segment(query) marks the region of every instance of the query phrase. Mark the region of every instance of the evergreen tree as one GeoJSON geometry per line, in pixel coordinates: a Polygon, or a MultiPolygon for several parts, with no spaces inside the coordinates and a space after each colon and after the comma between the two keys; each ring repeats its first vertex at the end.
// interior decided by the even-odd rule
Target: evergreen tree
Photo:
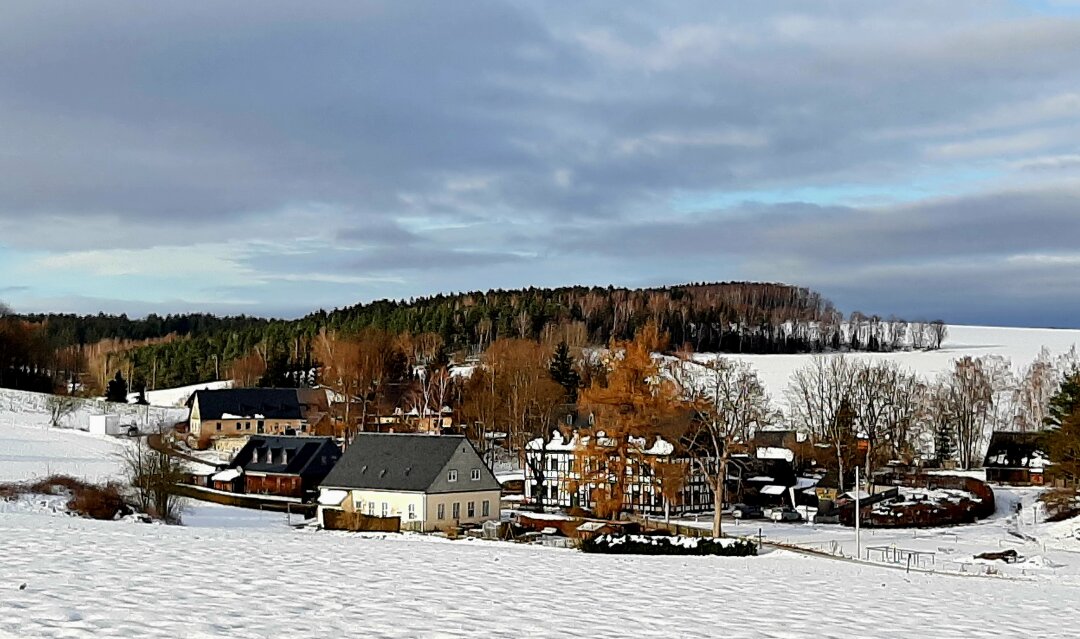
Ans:
{"type": "Polygon", "coordinates": [[[1061,426],[1069,416],[1080,411],[1080,370],[1075,370],[1066,375],[1059,392],[1050,400],[1049,413],[1045,421],[1046,427],[1053,428],[1061,426]]]}
{"type": "Polygon", "coordinates": [[[107,384],[106,401],[120,403],[127,403],[128,385],[121,372],[118,370],[113,379],[107,384]]]}
{"type": "Polygon", "coordinates": [[[939,463],[954,459],[956,455],[953,430],[947,422],[943,421],[936,427],[935,438],[935,458],[939,463]]]}
{"type": "Polygon", "coordinates": [[[149,405],[149,402],[146,397],[146,384],[144,380],[138,379],[133,384],[134,391],[138,393],[135,404],[142,405],[149,405]]]}
{"type": "Polygon", "coordinates": [[[1075,410],[1070,414],[1065,416],[1058,426],[1046,432],[1043,437],[1043,446],[1052,464],[1050,470],[1056,478],[1064,479],[1075,486],[1080,477],[1080,410],[1075,410]]]}
{"type": "Polygon", "coordinates": [[[1055,476],[1074,483],[1080,480],[1080,371],[1074,371],[1065,378],[1060,391],[1051,399],[1049,413],[1046,422],[1048,429],[1043,438],[1043,446],[1052,464],[1051,469],[1055,476]]]}
{"type": "Polygon", "coordinates": [[[554,381],[564,388],[569,403],[576,403],[578,391],[580,384],[580,376],[575,367],[575,363],[568,345],[565,340],[560,342],[556,348],[549,366],[549,374],[554,381]]]}

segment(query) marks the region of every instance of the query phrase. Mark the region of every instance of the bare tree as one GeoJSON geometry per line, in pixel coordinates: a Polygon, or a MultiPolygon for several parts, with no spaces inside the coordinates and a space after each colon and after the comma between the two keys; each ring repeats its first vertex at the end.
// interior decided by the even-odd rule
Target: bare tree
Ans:
{"type": "Polygon", "coordinates": [[[141,511],[169,523],[179,523],[184,506],[183,499],[177,495],[175,487],[183,481],[184,473],[181,461],[161,450],[156,450],[148,445],[147,438],[140,437],[122,450],[120,456],[129,484],[134,490],[134,494],[141,511]]]}
{"type": "Polygon", "coordinates": [[[1050,400],[1059,390],[1065,371],[1059,370],[1054,359],[1046,348],[1043,348],[1033,361],[1024,369],[1015,391],[1014,402],[1016,411],[1014,425],[1020,432],[1042,430],[1049,415],[1050,400]]]}
{"type": "Polygon", "coordinates": [[[948,334],[948,326],[941,320],[935,320],[929,324],[930,347],[935,350],[939,350],[948,334]]]}
{"type": "Polygon", "coordinates": [[[744,362],[721,358],[697,361],[685,356],[669,367],[669,373],[676,382],[683,398],[693,409],[694,417],[691,421],[685,441],[687,453],[712,490],[714,510],[712,532],[714,537],[722,536],[721,512],[723,508],[728,464],[733,455],[743,449],[757,430],[765,428],[778,420],[779,415],[770,405],[769,397],[755,370],[744,362]]]}
{"type": "Polygon", "coordinates": [[[46,405],[50,418],[50,425],[55,428],[59,428],[63,420],[72,414],[77,410],[79,403],[77,398],[67,395],[49,395],[46,401],[46,405]]]}
{"type": "Polygon", "coordinates": [[[855,414],[853,409],[855,368],[843,355],[815,356],[809,365],[795,371],[787,392],[791,420],[793,424],[831,446],[836,454],[838,472],[838,488],[842,493],[844,485],[845,459],[855,438],[855,414]]]}
{"type": "Polygon", "coordinates": [[[980,444],[987,428],[992,422],[993,412],[994,390],[990,375],[980,360],[968,356],[955,361],[952,369],[945,373],[939,381],[936,392],[935,409],[935,418],[939,424],[945,425],[953,434],[962,468],[969,469],[979,463],[980,444]]]}

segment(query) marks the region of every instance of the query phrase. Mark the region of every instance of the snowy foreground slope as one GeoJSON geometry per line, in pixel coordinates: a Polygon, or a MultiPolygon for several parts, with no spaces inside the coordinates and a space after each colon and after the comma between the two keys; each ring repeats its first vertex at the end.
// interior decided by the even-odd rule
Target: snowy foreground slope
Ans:
{"type": "Polygon", "coordinates": [[[310,636],[419,637],[905,637],[962,637],[1069,636],[1060,622],[1078,619],[1075,604],[1080,591],[1053,585],[913,574],[777,552],[758,558],[611,557],[490,542],[452,542],[404,537],[382,539],[323,532],[293,532],[282,525],[262,529],[186,528],[85,521],[41,515],[0,515],[5,560],[0,565],[0,635],[15,637],[287,637],[310,636]]]}

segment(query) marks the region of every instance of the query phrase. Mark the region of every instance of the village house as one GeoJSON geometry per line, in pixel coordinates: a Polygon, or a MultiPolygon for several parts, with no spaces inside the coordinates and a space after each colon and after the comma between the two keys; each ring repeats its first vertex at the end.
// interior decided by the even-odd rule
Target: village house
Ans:
{"type": "Polygon", "coordinates": [[[1040,444],[1041,432],[1006,432],[998,431],[992,433],[984,463],[987,482],[1015,485],[1044,485],[1044,468],[1048,463],[1047,457],[1040,444]]]}
{"type": "Polygon", "coordinates": [[[319,500],[319,521],[323,524],[326,511],[358,513],[374,517],[400,517],[403,528],[420,531],[455,530],[459,527],[499,519],[501,486],[469,440],[463,436],[436,436],[416,434],[362,432],[356,435],[338,463],[321,484],[319,500]]]}
{"type": "MultiPolygon", "coordinates": [[[[674,446],[658,437],[651,445],[641,439],[632,439],[631,444],[635,451],[629,465],[629,473],[623,506],[626,512],[653,515],[671,515],[708,510],[713,507],[713,496],[706,479],[699,468],[687,458],[676,455],[674,446]],[[663,495],[662,480],[652,471],[660,464],[682,465],[684,469],[682,483],[675,498],[670,500],[663,495]]],[[[576,434],[566,439],[561,432],[555,432],[547,442],[537,438],[526,445],[525,503],[556,509],[580,508],[590,510],[594,508],[591,487],[582,483],[577,450],[582,443],[576,434]],[[535,469],[541,469],[543,480],[537,493],[535,469]]]]}
{"type": "Polygon", "coordinates": [[[215,449],[231,453],[237,452],[251,435],[283,435],[308,434],[310,425],[296,389],[245,388],[241,389],[197,390],[190,401],[189,431],[193,439],[202,447],[212,445],[215,449]]]}
{"type": "Polygon", "coordinates": [[[314,492],[341,457],[341,451],[332,438],[324,437],[252,435],[238,452],[228,467],[211,478],[213,488],[232,492],[302,498],[314,492]]]}

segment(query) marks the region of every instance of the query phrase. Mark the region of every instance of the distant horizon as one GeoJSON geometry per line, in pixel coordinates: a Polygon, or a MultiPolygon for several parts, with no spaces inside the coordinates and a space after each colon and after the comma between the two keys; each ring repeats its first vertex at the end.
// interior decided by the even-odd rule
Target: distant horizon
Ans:
{"type": "MultiPolygon", "coordinates": [[[[197,309],[188,310],[160,311],[152,310],[139,314],[122,311],[101,311],[83,312],[22,309],[9,305],[12,312],[18,315],[61,315],[94,316],[100,313],[113,316],[125,315],[132,320],[142,320],[153,314],[159,316],[205,314],[221,317],[247,317],[275,321],[295,321],[320,312],[330,313],[355,306],[383,302],[407,303],[412,301],[437,297],[487,293],[496,290],[513,291],[529,289],[550,290],[566,288],[608,288],[606,284],[565,284],[550,286],[531,286],[460,290],[445,290],[404,297],[383,297],[361,300],[332,307],[315,307],[292,315],[280,314],[263,314],[255,312],[239,313],[221,313],[197,309]]],[[[1080,324],[1073,326],[1027,325],[961,322],[953,322],[944,317],[906,316],[899,313],[867,311],[857,308],[848,309],[836,304],[828,295],[815,289],[785,282],[746,282],[779,284],[809,289],[820,294],[829,301],[847,318],[852,312],[860,312],[866,315],[878,315],[884,318],[891,316],[910,322],[931,322],[939,319],[951,326],[1028,329],[1035,330],[1080,330],[1080,324]]],[[[682,282],[633,287],[609,285],[616,289],[639,290],[665,288],[676,288],[701,284],[725,283],[731,280],[721,280],[715,281],[697,280],[689,282],[682,282]]],[[[6,302],[0,297],[0,305],[6,302]]]]}

